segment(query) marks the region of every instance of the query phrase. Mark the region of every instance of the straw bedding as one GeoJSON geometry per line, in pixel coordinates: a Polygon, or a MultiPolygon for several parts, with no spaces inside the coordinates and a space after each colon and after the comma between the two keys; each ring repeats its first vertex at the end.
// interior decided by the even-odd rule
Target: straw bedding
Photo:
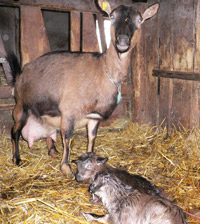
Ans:
{"type": "MultiPolygon", "coordinates": [[[[130,173],[142,175],[154,183],[166,192],[166,194],[187,212],[191,213],[198,217],[193,217],[187,213],[188,223],[200,223],[200,204],[200,130],[185,130],[179,131],[175,129],[169,135],[165,129],[159,127],[151,127],[147,125],[138,125],[122,119],[117,121],[108,127],[103,127],[99,129],[98,136],[96,140],[95,152],[102,156],[109,157],[109,164],[115,167],[119,167],[127,169],[130,173]]],[[[20,152],[22,161],[22,165],[19,167],[12,165],[12,149],[9,135],[1,134],[0,140],[0,223],[30,224],[33,223],[67,223],[71,224],[78,223],[85,224],[88,222],[84,219],[83,212],[90,212],[101,214],[105,212],[101,206],[94,206],[89,201],[88,184],[84,183],[77,183],[74,178],[69,180],[60,172],[60,164],[62,153],[62,145],[60,135],[56,144],[59,154],[56,158],[52,158],[47,155],[47,150],[45,141],[41,140],[35,143],[33,147],[29,149],[26,142],[20,139],[20,152]]],[[[75,159],[86,151],[87,142],[85,130],[78,130],[75,134],[71,142],[71,155],[70,160],[75,159]]],[[[73,170],[76,170],[75,165],[72,165],[73,170]]]]}

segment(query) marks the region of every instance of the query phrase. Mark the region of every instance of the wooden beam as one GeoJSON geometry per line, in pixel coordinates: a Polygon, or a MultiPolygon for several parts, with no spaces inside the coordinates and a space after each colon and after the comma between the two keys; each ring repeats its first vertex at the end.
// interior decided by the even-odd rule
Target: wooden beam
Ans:
{"type": "Polygon", "coordinates": [[[153,70],[152,75],[156,77],[161,77],[165,78],[178,79],[187,80],[196,81],[200,81],[200,73],[194,72],[189,72],[173,71],[157,70],[153,70]]]}
{"type": "Polygon", "coordinates": [[[77,2],[78,1],[70,0],[28,0],[22,0],[18,1],[12,0],[0,0],[0,4],[11,6],[33,6],[50,9],[54,9],[71,11],[74,10],[79,11],[92,12],[96,13],[99,12],[96,7],[94,1],[88,0],[81,0],[77,2]]]}
{"type": "MultiPolygon", "coordinates": [[[[14,0],[0,0],[0,5],[17,6],[25,5],[30,6],[35,6],[50,9],[54,9],[71,11],[75,10],[76,11],[80,11],[98,13],[99,11],[96,6],[95,3],[95,1],[87,0],[81,0],[77,1],[71,0],[22,0],[18,1],[14,0]]],[[[113,7],[116,7],[123,4],[129,6],[133,5],[133,3],[142,2],[147,2],[147,0],[109,0],[109,1],[113,7]]]]}

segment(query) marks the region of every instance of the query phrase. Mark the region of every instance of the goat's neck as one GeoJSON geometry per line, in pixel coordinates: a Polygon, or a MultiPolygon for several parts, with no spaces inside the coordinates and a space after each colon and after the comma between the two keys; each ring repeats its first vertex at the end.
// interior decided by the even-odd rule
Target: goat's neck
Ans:
{"type": "Polygon", "coordinates": [[[123,81],[127,75],[128,71],[129,60],[130,58],[131,50],[130,50],[127,52],[121,54],[121,53],[118,54],[113,44],[111,42],[110,46],[105,55],[105,59],[106,67],[108,71],[114,80],[118,83],[124,82],[123,81]]]}

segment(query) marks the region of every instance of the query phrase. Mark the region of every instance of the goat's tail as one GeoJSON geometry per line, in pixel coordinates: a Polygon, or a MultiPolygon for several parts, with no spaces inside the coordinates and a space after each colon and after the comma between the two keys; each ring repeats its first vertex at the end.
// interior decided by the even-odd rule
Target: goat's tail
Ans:
{"type": "Polygon", "coordinates": [[[17,78],[22,72],[20,64],[17,57],[14,53],[10,54],[9,54],[6,59],[7,59],[7,60],[9,64],[10,65],[12,78],[13,78],[11,83],[14,87],[17,78]]]}

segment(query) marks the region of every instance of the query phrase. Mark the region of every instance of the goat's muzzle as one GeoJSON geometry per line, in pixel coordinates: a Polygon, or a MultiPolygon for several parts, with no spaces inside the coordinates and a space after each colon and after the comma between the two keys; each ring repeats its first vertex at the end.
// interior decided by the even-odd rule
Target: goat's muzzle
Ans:
{"type": "Polygon", "coordinates": [[[118,35],[116,39],[116,50],[121,53],[123,53],[127,51],[128,51],[128,50],[130,46],[130,38],[126,35],[118,35]]]}

